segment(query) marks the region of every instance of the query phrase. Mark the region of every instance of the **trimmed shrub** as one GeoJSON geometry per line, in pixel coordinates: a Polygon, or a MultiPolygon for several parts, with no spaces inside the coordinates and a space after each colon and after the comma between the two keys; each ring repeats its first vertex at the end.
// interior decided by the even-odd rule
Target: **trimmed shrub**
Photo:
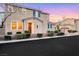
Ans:
{"type": "Polygon", "coordinates": [[[16,32],[16,34],[21,34],[21,32],[16,32]]]}
{"type": "Polygon", "coordinates": [[[39,37],[39,38],[43,36],[43,34],[39,33],[38,32],[37,37],[39,37]]]}
{"type": "Polygon", "coordinates": [[[7,32],[8,35],[12,35],[12,32],[7,32]]]}
{"type": "Polygon", "coordinates": [[[64,35],[64,33],[63,32],[59,32],[59,33],[56,34],[58,35],[64,35]]]}
{"type": "Polygon", "coordinates": [[[16,32],[16,35],[17,39],[23,39],[23,34],[22,36],[21,32],[16,32]]]}
{"type": "Polygon", "coordinates": [[[31,33],[30,32],[29,30],[25,30],[24,32],[25,36],[25,38],[30,38],[31,33]]]}
{"type": "Polygon", "coordinates": [[[74,30],[72,32],[74,33],[78,31],[74,30]]]}
{"type": "Polygon", "coordinates": [[[72,30],[68,30],[69,33],[72,33],[72,30]]]}
{"type": "Polygon", "coordinates": [[[68,30],[69,33],[74,33],[78,31],[75,30],[68,30]]]}
{"type": "Polygon", "coordinates": [[[53,36],[54,34],[54,32],[52,31],[48,31],[48,35],[47,33],[48,36],[53,36]]]}
{"type": "Polygon", "coordinates": [[[11,40],[11,36],[4,36],[5,40],[11,40]]]}
{"type": "Polygon", "coordinates": [[[24,33],[30,33],[30,31],[26,30],[25,29],[24,33]]]}
{"type": "Polygon", "coordinates": [[[60,30],[55,30],[54,33],[56,33],[60,32],[60,30]]]}
{"type": "Polygon", "coordinates": [[[16,35],[17,37],[17,39],[23,39],[24,37],[24,35],[22,34],[16,35]]]}

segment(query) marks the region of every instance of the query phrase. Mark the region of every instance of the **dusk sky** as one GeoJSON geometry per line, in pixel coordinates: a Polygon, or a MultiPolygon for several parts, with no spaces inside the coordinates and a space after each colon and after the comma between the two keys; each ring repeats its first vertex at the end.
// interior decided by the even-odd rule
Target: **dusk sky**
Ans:
{"type": "Polygon", "coordinates": [[[42,11],[47,12],[50,14],[50,20],[54,21],[58,21],[62,20],[63,17],[72,17],[79,18],[79,3],[22,3],[24,4],[19,4],[27,7],[29,7],[42,10],[42,11]]]}

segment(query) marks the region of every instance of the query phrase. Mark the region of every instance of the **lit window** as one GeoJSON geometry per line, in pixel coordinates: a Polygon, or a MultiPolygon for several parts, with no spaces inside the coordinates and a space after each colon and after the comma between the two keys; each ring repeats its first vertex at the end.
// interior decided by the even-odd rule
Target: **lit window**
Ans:
{"type": "Polygon", "coordinates": [[[16,29],[16,22],[12,22],[12,29],[16,29]]]}
{"type": "Polygon", "coordinates": [[[23,25],[23,23],[22,22],[18,22],[18,29],[22,29],[23,25]]]}

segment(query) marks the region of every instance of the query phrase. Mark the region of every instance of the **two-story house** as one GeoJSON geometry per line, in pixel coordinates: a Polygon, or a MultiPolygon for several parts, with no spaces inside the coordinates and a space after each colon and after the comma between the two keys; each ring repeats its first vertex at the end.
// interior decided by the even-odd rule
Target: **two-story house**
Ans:
{"type": "MultiPolygon", "coordinates": [[[[27,8],[23,6],[19,6],[15,4],[0,4],[5,6],[4,7],[0,6],[1,7],[4,9],[5,9],[5,13],[2,13],[6,15],[4,17],[8,16],[5,21],[4,24],[4,29],[3,27],[4,31],[3,29],[5,35],[7,35],[7,32],[12,32],[12,36],[13,35],[17,34],[15,33],[19,31],[23,33],[25,29],[26,30],[29,30],[32,34],[43,33],[43,34],[47,33],[48,28],[49,14],[36,9],[28,8],[27,8]]],[[[0,31],[1,33],[2,31],[3,30],[0,31]]]]}
{"type": "Polygon", "coordinates": [[[59,24],[61,31],[65,33],[68,33],[68,30],[77,30],[76,27],[75,19],[73,18],[65,18],[64,20],[56,24],[59,24]]]}

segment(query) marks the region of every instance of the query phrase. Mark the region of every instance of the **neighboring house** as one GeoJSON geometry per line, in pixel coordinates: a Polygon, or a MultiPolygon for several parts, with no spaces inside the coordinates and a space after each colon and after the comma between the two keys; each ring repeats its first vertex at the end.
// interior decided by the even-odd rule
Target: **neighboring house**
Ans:
{"type": "Polygon", "coordinates": [[[75,19],[73,18],[67,18],[62,21],[58,23],[62,32],[67,33],[68,33],[68,30],[77,30],[76,27],[75,19]]]}
{"type": "Polygon", "coordinates": [[[3,30],[5,32],[3,34],[7,35],[7,32],[12,32],[13,36],[14,34],[15,36],[16,32],[20,32],[18,31],[23,32],[26,30],[28,30],[32,33],[31,34],[43,33],[43,34],[47,33],[48,29],[48,28],[49,14],[41,11],[39,10],[34,9],[30,8],[27,8],[23,6],[19,6],[14,4],[2,4],[6,7],[5,8],[3,7],[5,10],[5,14],[4,12],[5,16],[4,17],[8,15],[9,14],[10,14],[7,18],[4,23],[4,28],[2,28],[4,29],[0,28],[0,34],[3,30]]]}
{"type": "Polygon", "coordinates": [[[79,32],[79,19],[74,19],[75,25],[76,30],[79,32]]]}

